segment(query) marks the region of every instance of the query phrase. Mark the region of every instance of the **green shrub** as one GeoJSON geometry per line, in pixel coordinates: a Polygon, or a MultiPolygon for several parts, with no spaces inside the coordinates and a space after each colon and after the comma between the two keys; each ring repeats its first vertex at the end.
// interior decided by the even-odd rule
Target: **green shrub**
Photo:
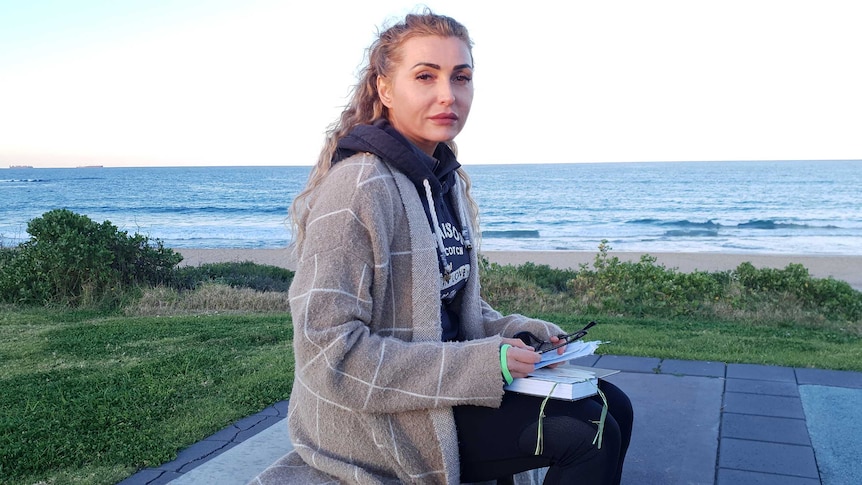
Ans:
{"type": "Polygon", "coordinates": [[[796,301],[804,309],[816,309],[830,318],[852,321],[862,320],[862,293],[854,290],[848,283],[830,278],[824,279],[813,278],[804,266],[792,263],[783,269],[765,268],[758,269],[747,262],[739,265],[736,271],[739,283],[746,291],[751,299],[756,295],[779,295],[796,301]]]}
{"type": "Polygon", "coordinates": [[[815,315],[823,319],[858,323],[862,317],[862,293],[852,289],[849,284],[831,279],[819,279],[811,277],[807,269],[799,264],[790,264],[784,269],[756,268],[749,262],[742,263],[734,271],[681,273],[655,264],[656,259],[648,255],[642,256],[640,262],[620,262],[618,258],[608,256],[609,246],[603,240],[591,270],[584,265],[569,286],[589,309],[624,315],[641,316],[645,315],[670,317],[686,315],[720,316],[724,308],[733,308],[735,318],[746,315],[755,320],[766,318],[779,319],[797,318],[803,320],[815,315]],[[770,317],[766,309],[780,309],[770,317]]]}
{"type": "Polygon", "coordinates": [[[173,281],[173,287],[179,290],[193,290],[206,283],[218,283],[228,285],[235,288],[247,288],[264,292],[287,292],[294,276],[293,271],[270,265],[262,265],[247,261],[246,262],[218,263],[203,264],[196,267],[188,266],[180,268],[176,271],[173,281]]]}
{"type": "Polygon", "coordinates": [[[703,272],[683,273],[656,264],[656,258],[647,254],[642,256],[638,262],[622,262],[616,257],[607,255],[611,247],[603,240],[591,269],[582,264],[577,276],[569,281],[569,288],[588,309],[624,315],[645,316],[671,316],[692,315],[702,310],[704,304],[721,293],[723,275],[715,275],[703,272]]]}
{"type": "Polygon", "coordinates": [[[550,295],[534,282],[524,278],[519,274],[520,267],[508,265],[503,266],[497,263],[491,263],[483,256],[480,262],[481,291],[487,302],[493,302],[493,306],[499,310],[507,313],[512,311],[525,312],[537,309],[548,304],[550,295]]]}
{"type": "Polygon", "coordinates": [[[0,272],[2,272],[4,268],[10,265],[15,258],[17,252],[15,248],[5,247],[0,244],[0,272]]]}
{"type": "Polygon", "coordinates": [[[515,275],[520,278],[533,283],[544,290],[553,293],[566,292],[569,281],[577,275],[577,271],[565,269],[553,269],[547,265],[537,265],[531,262],[528,262],[515,268],[515,275]]]}
{"type": "Polygon", "coordinates": [[[683,318],[693,317],[815,326],[827,321],[836,322],[851,332],[862,332],[862,292],[856,291],[847,282],[813,278],[801,264],[790,264],[785,269],[757,268],[745,262],[733,271],[684,273],[656,264],[656,257],[644,255],[637,262],[624,262],[609,254],[611,247],[603,240],[592,266],[582,264],[578,271],[553,269],[528,263],[520,266],[503,266],[482,261],[482,295],[494,306],[500,305],[509,311],[556,311],[571,313],[642,317],[683,318]],[[562,281],[566,281],[565,292],[559,293],[562,281]]]}
{"type": "Polygon", "coordinates": [[[150,242],[147,237],[137,234],[130,236],[107,221],[100,224],[83,215],[64,209],[56,209],[28,222],[29,240],[19,245],[15,250],[0,257],[0,300],[15,303],[41,304],[51,302],[74,305],[104,301],[105,298],[119,297],[129,286],[137,284],[159,284],[171,281],[174,267],[182,260],[182,256],[164,247],[161,241],[150,242]]]}

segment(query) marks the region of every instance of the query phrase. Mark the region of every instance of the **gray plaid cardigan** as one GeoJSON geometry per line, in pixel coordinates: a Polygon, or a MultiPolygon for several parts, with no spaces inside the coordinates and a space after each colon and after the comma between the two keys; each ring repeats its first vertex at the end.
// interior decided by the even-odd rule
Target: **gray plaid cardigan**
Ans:
{"type": "MultiPolygon", "coordinates": [[[[499,355],[501,338],[525,329],[542,336],[562,332],[553,324],[518,315],[502,316],[481,300],[475,250],[471,252],[471,271],[460,306],[461,322],[468,341],[441,343],[440,284],[436,244],[414,184],[372,154],[360,153],[335,164],[314,196],[305,220],[306,238],[299,252],[296,275],[289,294],[294,328],[295,376],[287,420],[294,449],[253,480],[255,484],[322,483],[391,484],[398,483],[459,484],[459,462],[457,436],[451,407],[458,405],[499,407],[503,394],[499,355]]],[[[454,203],[463,204],[463,183],[458,183],[454,203]]],[[[532,482],[535,472],[518,477],[532,482]]]]}

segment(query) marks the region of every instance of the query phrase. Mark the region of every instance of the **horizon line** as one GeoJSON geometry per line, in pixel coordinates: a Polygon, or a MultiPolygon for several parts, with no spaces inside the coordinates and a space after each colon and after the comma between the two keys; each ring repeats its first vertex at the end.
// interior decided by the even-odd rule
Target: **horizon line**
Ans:
{"type": "MultiPolygon", "coordinates": [[[[613,164],[636,163],[748,163],[771,162],[862,162],[862,158],[832,158],[828,159],[738,159],[724,160],[714,159],[692,160],[642,160],[608,161],[534,162],[501,162],[467,163],[461,165],[466,167],[475,166],[504,165],[565,165],[588,164],[613,164]]],[[[12,164],[0,167],[0,170],[45,169],[67,169],[92,170],[114,168],[242,168],[269,167],[313,167],[313,164],[254,164],[250,165],[238,164],[189,164],[121,165],[99,164],[68,166],[43,166],[27,164],[12,164]]]]}

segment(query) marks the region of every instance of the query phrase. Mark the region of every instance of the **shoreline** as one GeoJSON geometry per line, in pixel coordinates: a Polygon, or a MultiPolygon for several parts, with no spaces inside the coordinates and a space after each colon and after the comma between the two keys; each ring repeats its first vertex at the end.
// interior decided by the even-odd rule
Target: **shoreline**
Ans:
{"type": "MultiPolygon", "coordinates": [[[[744,262],[749,262],[757,268],[771,268],[782,269],[792,263],[801,264],[808,269],[810,276],[817,278],[832,278],[846,282],[856,290],[862,291],[862,256],[826,255],[797,255],[742,253],[706,253],[672,252],[651,253],[610,251],[608,256],[617,257],[621,261],[638,261],[644,253],[656,257],[656,264],[683,272],[702,271],[710,272],[732,270],[744,262]]],[[[182,266],[197,266],[201,264],[228,262],[243,262],[247,261],[294,270],[295,266],[288,248],[246,249],[224,248],[217,249],[186,248],[173,250],[183,256],[182,266]]],[[[529,262],[558,269],[578,269],[582,263],[591,267],[598,251],[543,251],[486,251],[482,253],[490,262],[505,265],[519,265],[529,262]]]]}

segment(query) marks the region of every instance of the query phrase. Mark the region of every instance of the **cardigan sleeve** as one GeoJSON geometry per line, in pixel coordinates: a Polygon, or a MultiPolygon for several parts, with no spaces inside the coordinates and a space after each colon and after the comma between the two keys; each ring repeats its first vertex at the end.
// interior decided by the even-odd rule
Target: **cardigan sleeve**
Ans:
{"type": "Polygon", "coordinates": [[[557,335],[565,333],[558,325],[542,320],[528,317],[518,314],[502,315],[483,300],[481,300],[483,318],[486,334],[491,335],[498,334],[504,337],[512,337],[517,333],[523,331],[528,331],[541,338],[547,338],[553,335],[557,335]]]}
{"type": "MultiPolygon", "coordinates": [[[[397,262],[399,257],[411,257],[393,246],[404,219],[401,197],[390,173],[381,163],[366,154],[366,162],[341,161],[318,189],[305,221],[306,235],[299,256],[295,278],[290,290],[290,302],[294,328],[295,384],[303,386],[322,399],[352,410],[371,413],[386,413],[463,405],[498,406],[502,398],[499,364],[500,336],[495,336],[468,342],[452,343],[437,341],[413,342],[414,321],[429,317],[411,313],[412,303],[405,273],[411,265],[397,262]]],[[[437,277],[436,268],[426,277],[437,277]]]]}

